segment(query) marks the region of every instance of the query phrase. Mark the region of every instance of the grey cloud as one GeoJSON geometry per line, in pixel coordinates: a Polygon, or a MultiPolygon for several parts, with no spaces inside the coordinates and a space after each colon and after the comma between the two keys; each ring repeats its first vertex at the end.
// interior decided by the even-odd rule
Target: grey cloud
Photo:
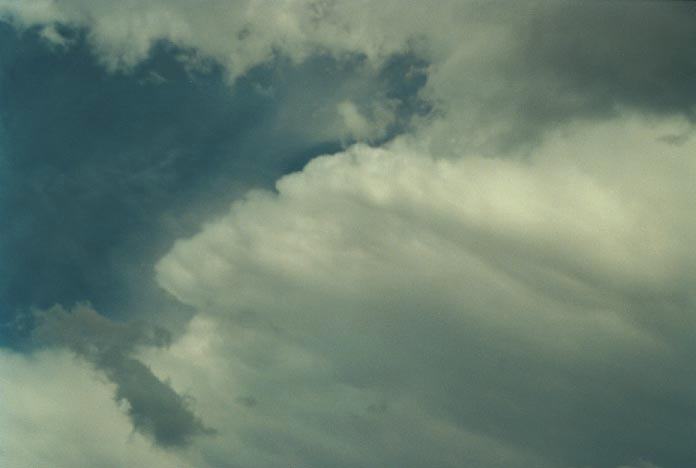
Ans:
{"type": "Polygon", "coordinates": [[[190,399],[175,392],[168,383],[164,382],[154,375],[150,368],[131,355],[138,347],[167,347],[171,341],[169,333],[162,328],[135,322],[116,323],[100,315],[88,305],[81,304],[68,311],[59,306],[44,311],[36,312],[37,325],[32,334],[33,342],[36,346],[66,347],[91,363],[116,385],[115,399],[126,403],[128,414],[135,429],[152,437],[157,444],[163,447],[175,447],[188,445],[195,436],[213,434],[192,411],[190,399]]]}
{"type": "Polygon", "coordinates": [[[367,7],[360,2],[296,2],[281,13],[268,2],[254,4],[213,1],[206,8],[194,9],[186,2],[142,1],[133,12],[124,12],[103,1],[72,0],[34,11],[15,4],[4,9],[17,25],[45,25],[54,22],[77,25],[90,31],[90,44],[104,62],[114,67],[134,67],[146,59],[161,38],[219,62],[235,80],[256,66],[284,56],[297,63],[325,52],[340,61],[358,54],[367,58],[374,66],[409,50],[433,67],[427,71],[434,87],[426,94],[437,108],[459,98],[466,113],[476,114],[470,128],[463,128],[472,144],[493,152],[537,144],[548,129],[576,118],[605,118],[616,114],[621,107],[633,107],[649,113],[677,113],[693,118],[694,94],[690,79],[696,70],[691,45],[696,37],[695,10],[686,2],[614,1],[513,2],[440,1],[436,7],[411,2],[406,6],[400,1],[385,1],[367,7]],[[470,43],[479,48],[473,54],[461,53],[470,43]],[[142,16],[154,18],[146,27],[141,21],[142,16]]]}
{"type": "Polygon", "coordinates": [[[257,406],[258,402],[258,400],[252,396],[243,396],[238,398],[237,399],[238,402],[246,407],[251,408],[257,406]]]}
{"type": "MultiPolygon", "coordinates": [[[[677,468],[695,465],[694,281],[693,166],[694,44],[696,25],[689,5],[669,2],[357,2],[264,2],[210,1],[203,9],[184,1],[141,1],[131,9],[115,8],[110,0],[66,0],[35,10],[16,4],[24,23],[41,25],[79,25],[88,35],[64,50],[74,61],[93,52],[111,69],[137,74],[127,88],[134,103],[158,95],[166,105],[149,107],[148,119],[182,109],[196,116],[154,132],[126,113],[112,125],[91,127],[101,101],[89,101],[79,125],[44,135],[51,146],[93,149],[104,140],[118,148],[103,158],[49,154],[36,165],[18,163],[7,178],[14,213],[27,213],[3,247],[20,271],[6,289],[19,300],[113,294],[141,307],[146,303],[110,280],[149,278],[151,265],[173,239],[190,235],[250,185],[268,186],[280,173],[298,170],[316,153],[339,151],[353,134],[381,145],[402,130],[410,133],[377,150],[364,146],[315,161],[268,192],[253,192],[189,240],[180,240],[158,265],[158,282],[198,313],[166,353],[167,334],[138,325],[115,325],[88,312],[57,313],[35,331],[36,342],[68,346],[104,372],[116,385],[116,398],[128,402],[132,424],[164,445],[180,446],[213,425],[221,438],[198,437],[192,445],[211,466],[361,466],[574,467],[659,466],[677,468]],[[155,80],[141,68],[162,58],[153,43],[192,49],[183,60],[186,73],[202,73],[197,58],[212,59],[213,79],[192,96],[181,86],[187,78],[155,67],[167,81],[155,80]],[[56,199],[88,201],[65,219],[55,217],[56,199]],[[66,280],[65,258],[92,259],[79,275],[66,280]],[[105,275],[103,267],[128,252],[124,275],[105,275]],[[72,168],[91,177],[73,186],[54,165],[72,168]],[[130,250],[153,231],[162,242],[156,249],[130,250]],[[129,182],[97,194],[82,189],[124,178],[129,182]],[[191,389],[200,419],[174,387],[191,389]],[[118,193],[142,193],[123,204],[103,203],[118,193]],[[224,73],[236,80],[230,89],[244,99],[228,101],[224,73]],[[48,138],[79,133],[94,128],[93,138],[48,138]],[[668,117],[665,132],[653,131],[662,117],[668,117]],[[45,268],[45,258],[58,259],[55,269],[45,268]],[[176,385],[160,381],[155,375],[170,375],[176,385]],[[139,348],[149,356],[142,362],[133,356],[139,348]],[[170,145],[172,135],[194,135],[170,145]],[[18,251],[35,256],[23,264],[18,251]],[[635,124],[638,114],[655,120],[635,124]],[[525,150],[529,159],[510,157],[525,150]]],[[[35,127],[51,129],[56,114],[40,119],[45,100],[31,101],[35,88],[9,73],[6,102],[34,110],[6,121],[8,149],[33,157],[42,153],[35,127]]],[[[80,70],[120,89],[123,83],[92,64],[80,70]]],[[[71,94],[51,92],[67,106],[87,95],[79,88],[71,94]]],[[[28,67],[28,76],[52,77],[28,67]]]]}
{"type": "Polygon", "coordinates": [[[128,405],[128,412],[135,429],[152,436],[156,443],[164,447],[184,446],[190,443],[195,436],[216,434],[214,430],[205,426],[199,418],[192,411],[190,398],[178,394],[166,383],[157,378],[148,367],[141,362],[118,353],[106,353],[95,362],[117,386],[116,399],[126,401],[128,405]]]}
{"type": "MultiPolygon", "coordinates": [[[[193,238],[180,241],[158,265],[158,278],[163,287],[201,311],[191,331],[190,343],[205,343],[208,356],[232,356],[224,365],[239,394],[258,397],[255,424],[225,423],[226,432],[254,436],[246,451],[277,455],[265,466],[279,466],[282,458],[306,446],[302,459],[307,466],[324,466],[323,450],[333,446],[336,466],[417,466],[615,467],[644,458],[666,467],[691,466],[696,460],[693,444],[696,377],[692,367],[694,314],[692,238],[696,225],[682,216],[691,204],[694,141],[676,147],[656,138],[677,126],[672,120],[660,125],[629,115],[621,120],[564,129],[537,151],[532,161],[474,156],[446,161],[416,151],[398,140],[378,150],[358,145],[339,155],[315,159],[301,172],[279,180],[276,194],[257,194],[233,205],[228,215],[208,225],[193,238]],[[234,320],[243,311],[253,311],[260,320],[234,320]],[[649,180],[637,175],[656,174],[649,180]]],[[[213,411],[225,397],[206,386],[197,387],[207,402],[219,402],[204,411],[213,411]]],[[[184,363],[187,348],[185,341],[178,349],[184,363]]]]}
{"type": "Polygon", "coordinates": [[[696,62],[693,45],[696,41],[696,11],[685,2],[621,1],[601,1],[596,2],[550,2],[543,8],[536,9],[522,32],[517,75],[523,82],[532,83],[532,88],[524,91],[527,98],[521,111],[546,126],[560,116],[592,116],[613,115],[624,106],[655,114],[680,114],[695,119],[696,95],[691,79],[696,73],[696,62]]]}
{"type": "Polygon", "coordinates": [[[90,306],[86,304],[80,304],[69,311],[60,306],[55,306],[45,311],[36,312],[35,315],[38,320],[38,325],[33,332],[33,342],[43,345],[61,345],[66,346],[79,354],[96,360],[99,356],[110,353],[125,354],[132,352],[137,346],[155,346],[159,347],[168,346],[171,342],[171,337],[168,331],[160,327],[150,326],[142,322],[135,322],[121,323],[115,322],[99,314],[90,306]]]}
{"type": "MultiPolygon", "coordinates": [[[[628,110],[654,116],[681,116],[695,122],[696,97],[691,78],[696,74],[693,45],[696,41],[696,12],[689,2],[619,1],[487,2],[482,16],[503,40],[493,34],[477,53],[458,55],[455,46],[442,69],[431,72],[428,96],[461,117],[459,132],[464,132],[464,138],[457,138],[457,146],[484,151],[492,155],[534,150],[549,132],[577,120],[607,120],[628,110]],[[462,116],[473,115],[470,122],[462,116]]],[[[463,33],[458,43],[467,46],[463,33]]],[[[452,43],[458,35],[452,32],[452,43]]],[[[449,43],[443,39],[438,45],[449,43]]]]}
{"type": "Polygon", "coordinates": [[[420,65],[412,55],[397,56],[375,71],[358,56],[339,61],[329,56],[311,57],[300,65],[281,58],[251,70],[232,86],[225,80],[223,67],[209,60],[207,69],[187,70],[179,57],[196,53],[162,41],[154,45],[148,58],[127,74],[110,74],[101,67],[88,45],[89,31],[67,26],[56,26],[72,43],[58,52],[46,46],[36,28],[20,31],[0,21],[0,211],[7,222],[0,227],[0,277],[0,344],[16,346],[24,335],[12,336],[10,325],[22,311],[87,300],[103,315],[122,319],[167,314],[167,324],[176,334],[193,312],[164,293],[152,279],[152,266],[176,238],[192,234],[207,218],[225,210],[230,202],[252,187],[269,187],[278,176],[301,168],[314,155],[338,150],[352,141],[343,131],[337,105],[348,99],[362,112],[381,103],[396,103],[395,115],[383,138],[389,138],[407,126],[411,115],[422,111],[416,94],[424,83],[423,72],[415,71],[408,80],[400,79],[403,71],[420,65]]]}

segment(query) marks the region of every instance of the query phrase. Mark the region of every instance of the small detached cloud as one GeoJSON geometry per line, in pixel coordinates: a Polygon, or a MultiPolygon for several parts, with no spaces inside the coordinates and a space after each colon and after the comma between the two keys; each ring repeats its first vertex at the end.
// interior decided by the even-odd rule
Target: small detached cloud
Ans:
{"type": "Polygon", "coordinates": [[[42,38],[55,47],[59,48],[64,49],[70,46],[73,42],[71,39],[62,34],[59,28],[54,24],[50,24],[43,27],[39,33],[41,38],[42,38]]]}
{"type": "Polygon", "coordinates": [[[340,117],[341,122],[341,126],[348,140],[359,141],[373,141],[382,138],[386,135],[390,125],[394,124],[395,118],[395,109],[389,109],[388,103],[378,106],[373,106],[371,115],[367,116],[351,101],[342,101],[337,106],[337,111],[340,117]]]}

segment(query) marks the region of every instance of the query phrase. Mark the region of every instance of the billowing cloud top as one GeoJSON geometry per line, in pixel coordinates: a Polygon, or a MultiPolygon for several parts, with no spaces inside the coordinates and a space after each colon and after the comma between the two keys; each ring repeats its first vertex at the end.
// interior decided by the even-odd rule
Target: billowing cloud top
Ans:
{"type": "Polygon", "coordinates": [[[696,375],[693,364],[695,326],[696,142],[693,138],[696,13],[687,3],[601,2],[206,1],[150,0],[125,4],[102,0],[0,1],[6,33],[25,53],[4,52],[1,165],[3,209],[20,219],[2,235],[2,252],[14,260],[6,270],[13,286],[2,289],[8,339],[0,354],[6,388],[0,413],[1,460],[9,466],[59,466],[248,467],[420,467],[677,468],[696,465],[696,375]],[[67,80],[51,84],[71,97],[65,104],[43,98],[80,124],[64,125],[19,102],[32,91],[16,79],[48,60],[58,77],[67,59],[98,80],[84,99],[67,80]],[[23,135],[43,131],[64,150],[42,147],[23,135]],[[32,226],[53,228],[52,235],[27,235],[32,226]],[[129,127],[133,115],[146,111],[154,117],[129,127]]]}

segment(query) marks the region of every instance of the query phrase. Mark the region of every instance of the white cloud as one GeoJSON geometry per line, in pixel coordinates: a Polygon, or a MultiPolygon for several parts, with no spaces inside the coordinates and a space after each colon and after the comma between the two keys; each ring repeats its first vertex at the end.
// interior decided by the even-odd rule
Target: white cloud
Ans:
{"type": "Polygon", "coordinates": [[[356,135],[365,136],[369,134],[370,130],[370,124],[364,116],[360,113],[355,105],[349,101],[343,101],[337,105],[337,110],[342,119],[345,126],[352,135],[356,135]]]}
{"type": "Polygon", "coordinates": [[[0,437],[3,442],[0,451],[0,465],[11,467],[38,467],[73,468],[101,466],[146,466],[156,468],[168,468],[191,466],[176,454],[155,449],[148,440],[134,431],[124,408],[119,408],[113,401],[113,385],[108,383],[83,361],[78,360],[67,352],[43,351],[27,356],[6,351],[0,352],[0,367],[2,374],[0,413],[0,437]]]}
{"type": "MultiPolygon", "coordinates": [[[[278,196],[257,192],[233,206],[230,216],[207,227],[194,241],[180,242],[160,266],[160,278],[169,289],[186,302],[203,308],[208,304],[200,297],[187,295],[190,290],[204,293],[239,270],[240,282],[251,263],[256,274],[276,274],[279,281],[297,274],[314,274],[324,288],[342,288],[373,273],[360,262],[372,262],[384,269],[412,260],[420,264],[429,257],[410,259],[404,243],[420,241],[420,235],[433,239],[423,253],[449,258],[453,247],[466,256],[470,246],[508,264],[538,260],[541,269],[553,267],[580,281],[627,287],[669,284],[684,269],[685,239],[694,227],[683,218],[690,199],[694,164],[689,155],[692,146],[674,147],[658,140],[664,130],[648,128],[647,123],[621,122],[577,131],[574,136],[552,138],[531,160],[472,157],[450,160],[415,153],[406,137],[381,150],[358,145],[341,155],[314,159],[302,172],[284,177],[277,183],[278,196]]],[[[207,301],[238,295],[239,291],[221,289],[205,296],[207,301]]],[[[404,274],[399,266],[393,274],[404,274]]]]}
{"type": "MultiPolygon", "coordinates": [[[[453,160],[416,152],[408,136],[379,149],[358,145],[341,154],[314,159],[303,171],[280,179],[276,194],[257,192],[234,204],[228,215],[208,224],[192,239],[179,241],[157,266],[157,278],[164,288],[201,312],[189,332],[167,357],[153,350],[149,362],[211,407],[201,407],[203,418],[216,418],[226,440],[255,433],[274,440],[297,436],[280,447],[266,447],[253,438],[253,450],[269,455],[268,467],[280,463],[269,452],[283,457],[309,443],[300,465],[322,466],[322,452],[351,465],[377,466],[391,464],[422,466],[425,457],[440,456],[436,464],[457,467],[456,457],[477,453],[469,466],[554,466],[554,456],[569,463],[581,458],[573,449],[594,439],[593,424],[600,424],[610,433],[645,412],[655,415],[666,409],[649,395],[667,395],[685,405],[679,385],[692,385],[672,367],[693,347],[682,333],[684,320],[692,323],[688,310],[672,303],[670,297],[692,297],[689,286],[695,278],[689,239],[696,233],[696,225],[688,215],[696,172],[692,145],[672,146],[659,139],[680,123],[626,118],[601,125],[577,125],[553,136],[529,159],[466,157],[453,160]],[[259,403],[243,410],[244,419],[232,421],[216,409],[232,398],[259,403]]],[[[630,436],[610,441],[617,458],[637,442],[630,436]]],[[[664,444],[658,429],[635,435],[664,444]]]]}

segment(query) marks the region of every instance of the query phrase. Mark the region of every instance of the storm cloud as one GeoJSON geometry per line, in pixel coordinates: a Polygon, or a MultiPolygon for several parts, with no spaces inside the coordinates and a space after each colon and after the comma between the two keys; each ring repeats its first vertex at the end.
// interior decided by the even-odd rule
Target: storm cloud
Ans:
{"type": "MultiPolygon", "coordinates": [[[[471,157],[450,161],[415,152],[399,140],[379,150],[357,145],[342,154],[314,159],[301,173],[286,176],[277,183],[278,195],[259,193],[233,205],[230,213],[189,240],[179,242],[158,265],[159,282],[181,300],[204,312],[198,318],[218,325],[207,328],[210,354],[235,355],[243,362],[231,375],[240,390],[258,396],[259,406],[280,404],[294,374],[302,374],[292,405],[300,420],[321,414],[336,431],[326,434],[362,448],[359,466],[382,466],[384,452],[369,445],[360,432],[369,426],[382,447],[391,436],[399,439],[391,462],[403,466],[616,466],[644,458],[665,467],[694,464],[694,375],[688,362],[692,353],[694,260],[689,241],[696,232],[696,223],[681,217],[693,199],[693,144],[676,147],[658,139],[675,127],[668,122],[655,127],[637,118],[588,127],[580,126],[548,141],[527,161],[471,157]],[[433,438],[433,426],[449,427],[453,434],[423,445],[405,441],[433,438]],[[253,311],[256,321],[239,320],[229,311],[253,311]],[[287,380],[279,391],[273,384],[280,373],[287,380]],[[630,175],[652,173],[650,180],[630,175]],[[516,455],[501,459],[496,454],[508,452],[516,455]],[[379,404],[383,413],[367,412],[379,404]]],[[[339,466],[357,463],[347,456],[335,454],[339,466]]],[[[325,440],[312,438],[315,457],[325,440]]]]}
{"type": "Polygon", "coordinates": [[[256,69],[232,87],[224,78],[221,67],[211,62],[205,70],[188,71],[177,57],[187,52],[161,42],[146,61],[128,75],[112,75],[99,66],[88,48],[84,31],[63,27],[59,30],[73,39],[68,49],[52,49],[35,29],[20,33],[6,24],[0,24],[2,68],[0,94],[2,130],[0,145],[0,209],[12,221],[3,225],[0,241],[2,284],[0,288],[3,342],[17,345],[23,337],[12,323],[33,308],[47,308],[57,303],[68,305],[87,300],[106,316],[124,319],[168,311],[172,328],[188,319],[192,312],[164,295],[152,280],[151,267],[177,237],[192,234],[208,217],[225,210],[229,202],[253,186],[269,187],[281,174],[301,168],[309,158],[326,151],[335,151],[354,140],[355,129],[345,128],[339,106],[351,105],[359,122],[371,122],[370,132],[358,136],[380,140],[406,126],[410,115],[419,112],[415,93],[424,80],[418,73],[398,87],[392,85],[401,70],[412,67],[414,58],[396,57],[379,70],[370,70],[358,58],[345,64],[320,56],[298,67],[284,61],[256,69]],[[383,107],[388,110],[383,125],[372,125],[383,107]],[[312,93],[305,91],[310,82],[312,93]]]}
{"type": "Polygon", "coordinates": [[[406,2],[399,0],[206,1],[148,0],[119,4],[106,0],[0,0],[0,117],[0,209],[7,220],[0,235],[2,331],[0,357],[9,405],[0,406],[0,417],[16,428],[0,456],[9,465],[103,466],[222,467],[346,467],[679,468],[696,465],[696,374],[694,358],[696,256],[694,103],[696,12],[688,2],[598,1],[470,1],[406,2]],[[56,432],[60,420],[84,441],[56,432]],[[84,403],[68,393],[72,380],[84,403]],[[80,431],[80,419],[94,430],[80,431]]]}

